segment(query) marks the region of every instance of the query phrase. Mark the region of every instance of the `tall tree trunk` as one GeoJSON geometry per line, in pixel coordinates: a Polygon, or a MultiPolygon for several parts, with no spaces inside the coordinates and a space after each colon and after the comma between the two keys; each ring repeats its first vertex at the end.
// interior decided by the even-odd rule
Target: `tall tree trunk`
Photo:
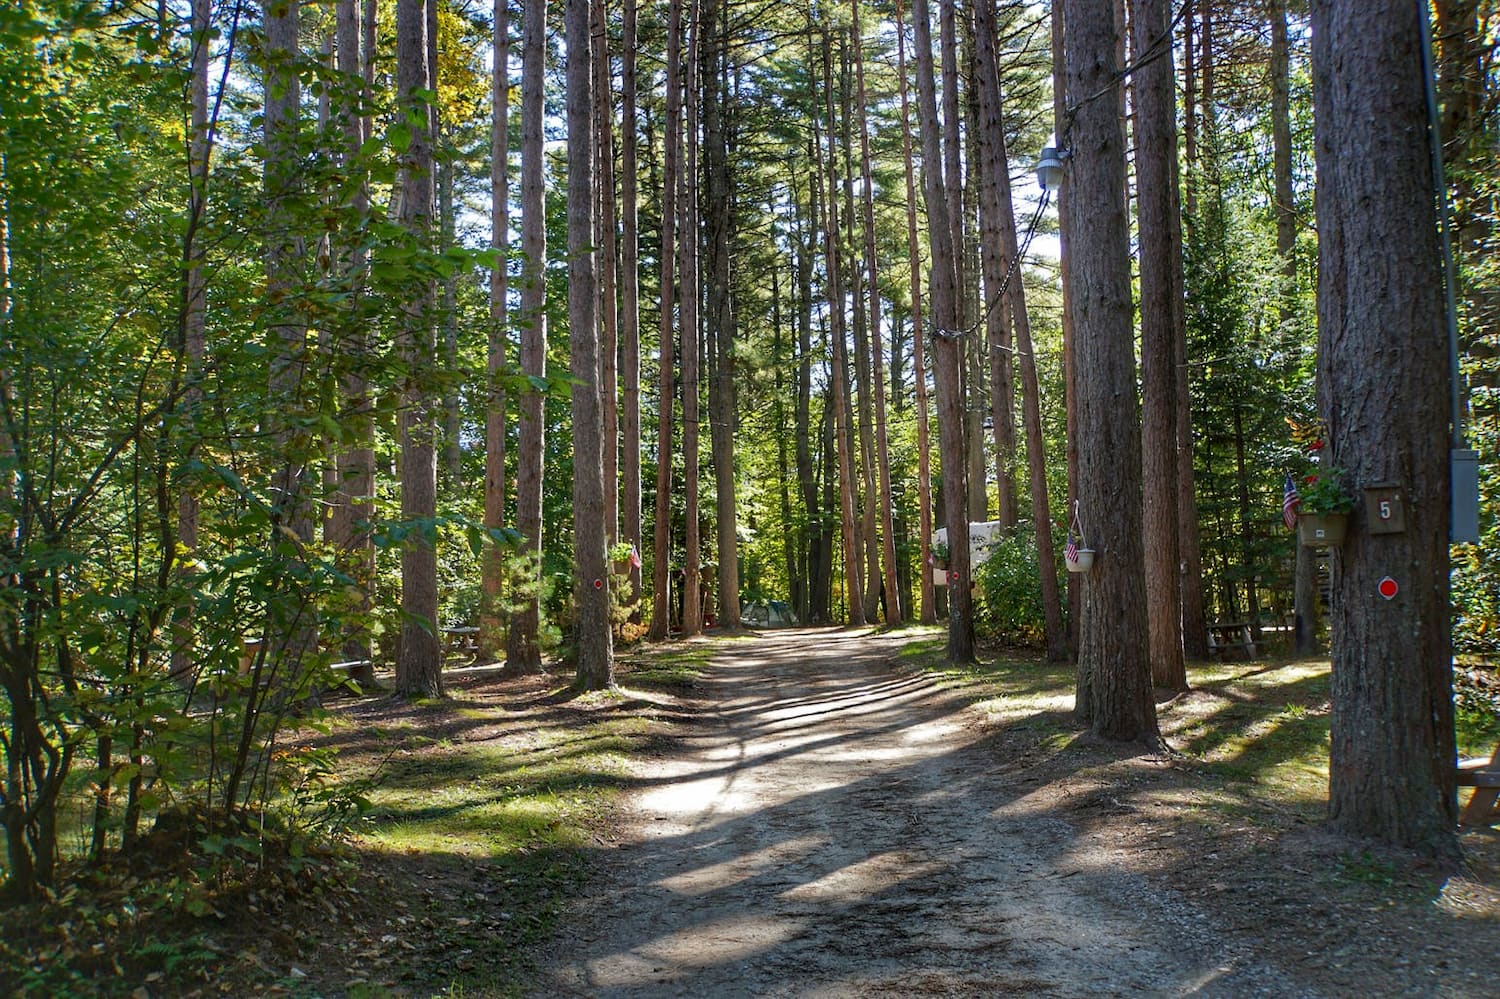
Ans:
{"type": "MultiPolygon", "coordinates": [[[[796,208],[797,231],[795,235],[798,306],[797,323],[797,393],[795,413],[795,460],[806,525],[801,547],[806,581],[802,600],[797,606],[799,621],[806,623],[820,623],[825,615],[815,613],[814,595],[817,591],[819,555],[823,541],[822,510],[819,504],[817,470],[813,462],[811,445],[812,317],[812,266],[814,233],[818,216],[817,193],[821,181],[815,168],[808,175],[808,225],[803,226],[804,217],[800,203],[796,208]]],[[[798,188],[793,184],[794,197],[798,188]]],[[[810,162],[817,158],[809,155],[810,162]]]]}
{"type": "MultiPolygon", "coordinates": [[[[993,0],[982,0],[976,7],[976,38],[981,116],[989,134],[986,184],[993,183],[994,232],[986,235],[986,244],[997,246],[1004,300],[991,302],[988,307],[1009,316],[1014,330],[1015,353],[1021,372],[1023,392],[1023,418],[1027,447],[1033,522],[1036,532],[1046,647],[1049,661],[1060,662],[1067,658],[1067,637],[1063,619],[1045,464],[1045,442],[1042,429],[1039,386],[1027,309],[1019,242],[1016,230],[996,47],[998,40],[993,0]]],[[[1001,295],[1001,287],[986,294],[1001,295]]]]}
{"type": "Polygon", "coordinates": [[[604,0],[593,0],[591,10],[594,51],[593,107],[595,138],[594,151],[597,181],[592,192],[595,199],[595,236],[599,323],[599,387],[602,410],[604,511],[607,539],[610,546],[619,540],[619,342],[617,204],[616,198],[611,60],[607,48],[608,32],[604,0]]]}
{"type": "MultiPolygon", "coordinates": [[[[547,339],[546,234],[543,127],[546,62],[546,0],[526,0],[523,15],[522,59],[521,244],[523,259],[521,276],[520,361],[521,374],[529,378],[546,378],[547,339]]],[[[518,401],[516,527],[521,536],[525,563],[513,581],[512,593],[515,606],[507,638],[507,671],[524,674],[543,671],[538,638],[540,622],[539,598],[542,533],[542,488],[545,448],[545,394],[529,386],[518,401]]]]}
{"type": "Polygon", "coordinates": [[[1246,587],[1246,615],[1255,641],[1260,639],[1258,584],[1253,544],[1256,532],[1255,527],[1258,512],[1252,504],[1250,493],[1250,471],[1247,453],[1247,435],[1244,425],[1244,405],[1239,398],[1234,398],[1232,419],[1233,439],[1235,452],[1236,498],[1238,505],[1238,530],[1240,542],[1240,568],[1246,587]]]}
{"type": "Polygon", "coordinates": [[[874,180],[869,129],[869,113],[865,80],[865,70],[858,0],[851,0],[853,55],[856,77],[857,110],[860,126],[862,200],[869,321],[875,418],[875,454],[879,494],[879,530],[882,546],[883,585],[885,600],[884,622],[891,624],[901,620],[900,590],[897,580],[893,497],[891,479],[882,337],[880,330],[880,293],[874,206],[874,180]]]}
{"type": "Polygon", "coordinates": [[[1392,481],[1402,493],[1406,531],[1375,534],[1357,503],[1346,541],[1332,554],[1332,706],[1330,752],[1330,821],[1341,832],[1449,856],[1456,855],[1455,749],[1449,611],[1447,426],[1432,414],[1447,412],[1450,388],[1443,323],[1442,276],[1429,148],[1412,138],[1427,133],[1418,18],[1427,8],[1396,1],[1319,0],[1312,5],[1312,58],[1316,121],[1320,410],[1329,435],[1330,459],[1357,489],[1392,481]],[[1387,575],[1400,587],[1395,599],[1381,600],[1376,585],[1387,575]]]}
{"type": "MultiPolygon", "coordinates": [[[[937,392],[943,503],[950,548],[948,658],[955,663],[973,662],[975,654],[965,476],[964,401],[960,373],[960,341],[956,335],[958,324],[956,251],[944,190],[945,180],[941,169],[940,138],[932,58],[931,23],[927,0],[914,0],[913,14],[924,169],[924,196],[928,214],[931,261],[931,288],[937,392]]],[[[947,178],[948,187],[957,186],[957,178],[947,178]]],[[[956,131],[956,119],[948,125],[956,131]]]]}
{"type": "MultiPolygon", "coordinates": [[[[192,0],[190,19],[192,42],[190,101],[188,233],[184,242],[184,278],[182,324],[182,354],[189,382],[193,383],[201,369],[205,352],[206,284],[203,246],[197,235],[205,220],[210,144],[208,109],[208,78],[210,55],[211,6],[208,0],[192,0]]],[[[186,603],[178,610],[173,623],[174,634],[170,673],[180,682],[189,682],[193,664],[192,604],[186,603]]],[[[199,499],[191,487],[183,487],[179,495],[176,534],[184,556],[182,566],[190,565],[198,545],[199,499]]],[[[191,386],[183,396],[183,409],[193,421],[203,393],[191,386]]],[[[0,499],[10,499],[9,481],[0,482],[0,499]]],[[[0,301],[0,315],[9,316],[8,301],[0,301]]],[[[9,446],[0,447],[0,455],[9,454],[9,446]]]]}
{"type": "MultiPolygon", "coordinates": [[[[864,567],[862,575],[862,609],[866,622],[875,622],[879,616],[881,573],[877,512],[878,496],[876,481],[870,338],[867,328],[866,293],[868,286],[860,281],[857,253],[854,248],[855,210],[854,193],[853,128],[855,88],[850,76],[850,51],[840,30],[840,144],[842,148],[842,180],[846,228],[839,241],[841,252],[847,255],[849,271],[848,283],[854,351],[850,359],[856,391],[849,410],[856,430],[858,470],[860,486],[856,506],[860,521],[859,556],[864,567]]],[[[869,304],[878,311],[878,293],[869,304]]]]}
{"type": "MultiPolygon", "coordinates": [[[[1177,310],[1174,354],[1176,385],[1177,502],[1180,568],[1180,597],[1182,612],[1182,639],[1185,659],[1203,661],[1209,656],[1206,603],[1204,594],[1200,520],[1198,512],[1193,458],[1194,436],[1192,424],[1185,307],[1177,310]]],[[[1184,20],[1184,81],[1183,144],[1182,213],[1189,227],[1197,217],[1197,193],[1200,181],[1200,115],[1198,103],[1201,38],[1197,29],[1196,0],[1189,0],[1184,20]]],[[[1183,260],[1180,253],[1172,259],[1175,284],[1183,286],[1183,260]]],[[[1183,246],[1183,217],[1179,217],[1175,241],[1183,246]]]]}
{"type": "Polygon", "coordinates": [[[1199,161],[1199,119],[1198,115],[1199,79],[1199,38],[1196,11],[1198,0],[1186,0],[1183,24],[1183,160],[1186,171],[1183,186],[1183,210],[1190,221],[1197,219],[1196,172],[1199,161]]]}
{"type": "MultiPolygon", "coordinates": [[[[302,419],[314,374],[310,373],[306,318],[301,291],[306,244],[298,232],[295,207],[302,195],[299,145],[300,109],[298,14],[296,3],[272,3],[265,12],[264,30],[268,64],[264,115],[266,226],[265,267],[271,361],[268,382],[270,404],[267,425],[276,444],[279,466],[270,488],[276,498],[271,520],[272,544],[279,549],[293,537],[295,551],[286,557],[292,572],[304,561],[305,546],[312,542],[317,524],[312,490],[316,482],[313,468],[320,451],[302,419]]],[[[266,637],[277,658],[275,666],[278,676],[289,678],[316,643],[316,632],[306,599],[291,588],[281,588],[267,608],[266,637]]],[[[140,785],[133,781],[127,812],[127,834],[132,836],[140,785]]]]}
{"type": "MultiPolygon", "coordinates": [[[[620,253],[621,290],[620,327],[622,470],[622,536],[638,554],[642,544],[642,484],[641,461],[642,441],[641,408],[639,229],[638,220],[637,85],[636,53],[638,12],[636,0],[624,0],[621,51],[621,211],[622,241],[620,253]]],[[[639,558],[631,562],[627,585],[631,620],[638,624],[641,618],[642,567],[639,558]]]]}
{"type": "Polygon", "coordinates": [[[836,159],[830,29],[825,24],[821,44],[828,143],[826,165],[827,195],[825,205],[825,263],[832,360],[831,387],[836,438],[845,583],[848,600],[848,624],[861,625],[866,623],[863,604],[863,587],[855,520],[852,442],[849,431],[849,373],[846,335],[844,329],[845,302],[840,263],[842,238],[838,212],[838,185],[836,159]]]}
{"type": "Polygon", "coordinates": [[[990,421],[995,446],[997,518],[1004,527],[1014,527],[1018,518],[1013,475],[1015,441],[1011,322],[1005,306],[1009,285],[1021,283],[1020,262],[1016,256],[1013,212],[1009,204],[1009,174],[1002,123],[1000,79],[995,49],[997,33],[993,0],[982,0],[974,5],[969,42],[976,84],[972,98],[979,200],[979,263],[983,286],[980,301],[984,337],[973,336],[974,345],[985,347],[977,357],[987,361],[990,389],[990,421]]]}
{"type": "MultiPolygon", "coordinates": [[[[958,249],[960,301],[960,327],[964,332],[962,359],[966,406],[967,481],[969,501],[969,519],[974,522],[989,521],[987,461],[985,421],[989,391],[990,362],[987,323],[983,312],[984,276],[981,264],[980,229],[981,203],[984,197],[982,178],[964,185],[961,198],[962,212],[956,245],[958,249]]],[[[974,92],[976,75],[972,4],[965,4],[958,38],[961,75],[965,89],[961,103],[964,162],[972,180],[974,174],[983,175],[982,132],[978,117],[979,99],[974,92]]]]}
{"type": "Polygon", "coordinates": [[[698,201],[699,123],[703,84],[697,71],[702,30],[701,0],[689,0],[688,21],[688,52],[684,75],[686,134],[679,206],[681,219],[679,249],[681,261],[681,328],[685,521],[685,542],[683,634],[691,636],[702,633],[704,623],[703,616],[700,490],[700,313],[698,201]]]}
{"type": "Polygon", "coordinates": [[[734,321],[731,296],[732,225],[735,194],[730,177],[726,67],[727,24],[720,21],[727,16],[719,0],[703,0],[702,88],[704,115],[706,202],[711,208],[706,230],[707,312],[707,337],[712,353],[710,385],[710,430],[716,492],[719,627],[731,632],[740,630],[739,579],[735,484],[734,321]]]}
{"type": "MultiPolygon", "coordinates": [[[[442,399],[442,473],[446,494],[456,494],[462,487],[462,454],[461,441],[462,423],[461,398],[456,379],[446,390],[442,399]]],[[[444,149],[437,160],[439,253],[445,253],[456,243],[456,221],[454,197],[454,165],[452,156],[444,149]]],[[[450,372],[459,371],[459,335],[457,311],[458,276],[456,270],[443,278],[440,314],[443,332],[440,346],[443,369],[450,372]]],[[[435,143],[439,148],[451,145],[440,124],[434,129],[435,143]]]]}
{"type": "MultiPolygon", "coordinates": [[[[1281,261],[1282,288],[1278,301],[1278,317],[1284,336],[1296,318],[1296,213],[1294,200],[1290,114],[1290,84],[1287,0],[1271,0],[1269,7],[1271,42],[1270,64],[1274,211],[1277,228],[1277,251],[1281,261]]],[[[1317,607],[1315,549],[1294,543],[1293,648],[1296,655],[1311,655],[1316,651],[1317,607]]]]}
{"type": "Polygon", "coordinates": [[[607,521],[604,450],[606,442],[599,373],[601,365],[595,239],[593,154],[597,147],[597,116],[594,101],[595,59],[604,55],[592,45],[591,0],[566,0],[568,168],[568,304],[570,356],[573,379],[571,394],[573,458],[573,509],[576,617],[576,686],[586,690],[606,689],[614,684],[607,555],[607,521]]]}
{"type": "Polygon", "coordinates": [[[681,0],[671,0],[668,11],[666,79],[665,145],[662,196],[660,266],[660,330],[657,474],[654,523],[653,610],[649,635],[658,642],[669,634],[671,619],[671,508],[674,378],[673,347],[673,301],[675,286],[677,204],[682,137],[681,0]]]}
{"type": "Polygon", "coordinates": [[[913,334],[913,369],[917,414],[918,492],[920,547],[919,622],[932,625],[936,620],[932,573],[931,539],[933,532],[930,457],[929,401],[927,392],[920,256],[917,231],[915,183],[910,123],[909,90],[905,52],[905,27],[901,12],[900,0],[896,0],[895,14],[897,25],[898,76],[901,107],[903,162],[906,197],[907,240],[913,334]]]}
{"type": "Polygon", "coordinates": [[[1167,0],[1131,0],[1131,25],[1137,69],[1133,82],[1134,91],[1140,282],[1143,481],[1144,551],[1153,685],[1178,692],[1188,689],[1182,647],[1179,563],[1176,346],[1177,312],[1183,308],[1182,287],[1173,280],[1180,270],[1172,264],[1182,249],[1171,237],[1178,227],[1176,105],[1169,9],[1167,0]]]}
{"type": "MultiPolygon", "coordinates": [[[[1058,191],[1059,247],[1059,273],[1062,296],[1063,371],[1066,438],[1067,513],[1063,520],[1068,523],[1078,503],[1077,371],[1074,308],[1075,296],[1068,241],[1072,215],[1068,195],[1071,184],[1068,173],[1064,171],[1058,191]]],[[[1066,151],[1065,139],[1071,118],[1068,112],[1064,6],[1060,1],[1051,5],[1051,32],[1054,135],[1058,137],[1060,150],[1066,151]]],[[[1068,643],[1071,656],[1077,653],[1082,600],[1081,576],[1070,571],[1067,575],[1068,643]]],[[[1083,662],[1077,662],[1077,700],[1075,712],[1079,718],[1087,718],[1093,713],[1088,701],[1090,685],[1083,662]]]]}
{"type": "MultiPolygon", "coordinates": [[[[409,291],[401,326],[401,350],[408,367],[401,419],[401,512],[403,522],[430,521],[436,514],[437,457],[435,412],[422,374],[430,369],[435,347],[432,324],[433,291],[430,281],[420,278],[409,291]]],[[[413,242],[426,246],[430,240],[433,188],[432,113],[424,93],[433,87],[427,34],[429,21],[423,0],[397,0],[397,86],[412,139],[402,159],[402,191],[400,217],[413,242]]],[[[437,564],[434,535],[424,530],[411,531],[402,548],[402,624],[395,682],[397,695],[405,697],[433,697],[442,695],[441,656],[438,634],[437,564]]]]}
{"type": "MultiPolygon", "coordinates": [[[[369,611],[374,580],[374,549],[367,531],[360,526],[369,522],[373,511],[375,461],[373,446],[373,397],[365,370],[373,346],[361,323],[352,323],[345,350],[355,359],[342,379],[346,405],[344,421],[349,433],[348,448],[337,456],[337,490],[328,525],[331,542],[345,552],[345,569],[361,583],[363,611],[369,611]]],[[[352,89],[364,74],[357,0],[340,0],[337,12],[337,38],[338,70],[352,89]]],[[[340,261],[356,303],[363,294],[367,253],[357,235],[346,240],[340,261]]],[[[346,169],[362,169],[357,160],[367,133],[365,123],[347,104],[341,114],[346,169]]],[[[349,661],[368,661],[371,657],[368,633],[362,624],[345,633],[341,654],[349,661]]],[[[354,216],[362,222],[368,212],[369,186],[362,182],[354,189],[349,206],[354,216]]],[[[372,667],[363,667],[352,675],[367,683],[374,679],[372,667]]]]}
{"type": "Polygon", "coordinates": [[[1077,368],[1078,495],[1082,519],[1097,555],[1093,570],[1084,578],[1080,630],[1080,680],[1087,685],[1077,700],[1093,733],[1105,738],[1156,744],[1159,738],[1151,684],[1141,531],[1141,449],[1135,375],[1128,231],[1124,183],[1124,137],[1118,115],[1115,17],[1111,0],[1065,0],[1067,98],[1075,114],[1063,140],[1072,151],[1067,244],[1074,287],[1075,357],[1077,368]]]}
{"type": "MultiPolygon", "coordinates": [[[[486,454],[483,523],[490,530],[505,526],[506,465],[506,394],[503,382],[508,344],[509,150],[509,48],[508,0],[494,0],[491,145],[491,248],[496,258],[490,273],[490,317],[487,358],[486,454]]],[[[501,604],[505,570],[505,550],[490,543],[485,549],[482,570],[482,600],[478,645],[485,659],[501,655],[505,617],[501,604]]]]}

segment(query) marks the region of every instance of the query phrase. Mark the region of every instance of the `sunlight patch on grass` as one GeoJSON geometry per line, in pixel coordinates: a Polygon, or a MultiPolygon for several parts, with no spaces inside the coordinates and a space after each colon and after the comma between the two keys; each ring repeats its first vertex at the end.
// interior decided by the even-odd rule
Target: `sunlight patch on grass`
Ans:
{"type": "MultiPolygon", "coordinates": [[[[1201,772],[1234,785],[1254,785],[1256,796],[1276,800],[1284,807],[1312,812],[1321,810],[1326,799],[1328,775],[1329,665],[1326,661],[1301,661],[1283,664],[1258,662],[1194,666],[1189,676],[1192,692],[1158,708],[1162,733],[1167,742],[1196,763],[1201,772]]],[[[1225,807],[1228,802],[1211,802],[1212,807],[1225,807]]]]}

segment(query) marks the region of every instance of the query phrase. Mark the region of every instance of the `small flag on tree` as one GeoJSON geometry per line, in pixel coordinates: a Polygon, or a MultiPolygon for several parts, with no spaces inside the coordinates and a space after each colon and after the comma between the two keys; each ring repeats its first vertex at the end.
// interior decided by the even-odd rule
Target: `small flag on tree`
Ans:
{"type": "Polygon", "coordinates": [[[1300,504],[1300,495],[1295,486],[1292,476],[1288,473],[1285,477],[1283,503],[1282,507],[1284,524],[1289,529],[1296,529],[1298,511],[1300,504]]]}
{"type": "Polygon", "coordinates": [[[1079,549],[1077,541],[1073,532],[1070,527],[1067,536],[1065,550],[1065,559],[1070,562],[1076,562],[1078,558],[1079,549]]]}
{"type": "Polygon", "coordinates": [[[637,547],[632,544],[629,555],[629,564],[634,569],[639,569],[642,565],[642,559],[637,547]]]}

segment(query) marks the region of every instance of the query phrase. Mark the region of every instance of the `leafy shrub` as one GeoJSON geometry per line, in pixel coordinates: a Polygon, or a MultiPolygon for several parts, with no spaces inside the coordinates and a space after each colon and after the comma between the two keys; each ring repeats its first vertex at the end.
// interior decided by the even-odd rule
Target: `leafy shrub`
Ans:
{"type": "MultiPolygon", "coordinates": [[[[976,631],[980,636],[1027,644],[1040,644],[1044,636],[1044,616],[1037,548],[1034,528],[1028,524],[1022,524],[1006,533],[993,549],[991,556],[975,569],[977,588],[974,614],[976,631]]],[[[1061,552],[1061,539],[1054,538],[1054,552],[1061,552]]]]}

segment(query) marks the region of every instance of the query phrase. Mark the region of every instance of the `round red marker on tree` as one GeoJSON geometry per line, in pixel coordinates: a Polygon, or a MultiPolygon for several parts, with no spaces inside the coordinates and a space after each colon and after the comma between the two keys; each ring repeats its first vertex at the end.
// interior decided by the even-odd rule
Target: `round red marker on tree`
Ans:
{"type": "Polygon", "coordinates": [[[1380,596],[1387,600],[1393,599],[1399,593],[1399,585],[1392,577],[1386,576],[1380,580],[1377,586],[1377,590],[1380,596]]]}

